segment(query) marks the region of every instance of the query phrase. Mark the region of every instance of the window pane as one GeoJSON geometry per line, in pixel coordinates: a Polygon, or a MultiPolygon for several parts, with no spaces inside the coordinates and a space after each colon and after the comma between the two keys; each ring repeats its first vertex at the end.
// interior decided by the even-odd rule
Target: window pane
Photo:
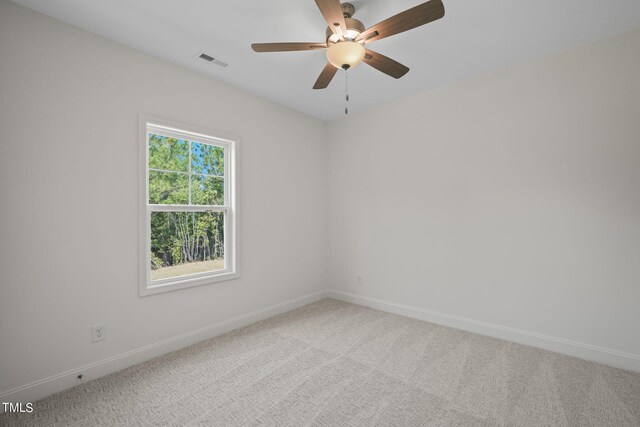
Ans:
{"type": "Polygon", "coordinates": [[[192,205],[224,205],[224,180],[221,178],[206,176],[192,175],[192,185],[191,189],[192,193],[192,205]]]}
{"type": "Polygon", "coordinates": [[[149,168],[173,171],[188,172],[189,150],[189,142],[187,141],[153,134],[149,134],[149,168]]]}
{"type": "Polygon", "coordinates": [[[156,280],[189,275],[191,274],[221,270],[225,269],[224,254],[224,213],[220,212],[151,212],[151,279],[156,280]]]}
{"type": "Polygon", "coordinates": [[[188,204],[188,175],[183,173],[149,171],[149,204],[188,204]]]}
{"type": "Polygon", "coordinates": [[[224,149],[221,147],[193,142],[192,145],[192,173],[220,176],[220,177],[224,176],[224,149]]]}

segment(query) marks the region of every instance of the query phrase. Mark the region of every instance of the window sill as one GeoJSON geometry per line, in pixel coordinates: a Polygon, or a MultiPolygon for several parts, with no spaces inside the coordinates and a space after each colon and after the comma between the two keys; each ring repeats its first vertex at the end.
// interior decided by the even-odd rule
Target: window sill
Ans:
{"type": "Polygon", "coordinates": [[[236,279],[240,277],[239,273],[235,272],[228,272],[209,276],[186,279],[185,278],[173,281],[155,285],[151,284],[147,284],[147,286],[140,288],[139,296],[141,297],[179,290],[199,286],[236,279]]]}

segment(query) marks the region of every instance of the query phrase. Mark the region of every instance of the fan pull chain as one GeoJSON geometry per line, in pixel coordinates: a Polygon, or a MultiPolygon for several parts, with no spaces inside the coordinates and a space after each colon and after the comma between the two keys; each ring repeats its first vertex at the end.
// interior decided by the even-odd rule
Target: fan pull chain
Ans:
{"type": "Polygon", "coordinates": [[[349,79],[349,73],[348,69],[346,70],[345,71],[345,115],[348,115],[349,89],[348,85],[349,79]]]}

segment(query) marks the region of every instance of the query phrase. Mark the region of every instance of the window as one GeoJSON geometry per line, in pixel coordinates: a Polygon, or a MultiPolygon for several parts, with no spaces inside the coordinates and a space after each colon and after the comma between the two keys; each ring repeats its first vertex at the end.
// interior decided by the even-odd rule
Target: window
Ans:
{"type": "Polygon", "coordinates": [[[236,144],[233,140],[222,138],[211,133],[156,119],[140,116],[140,230],[140,296],[147,295],[226,280],[238,277],[236,253],[236,187],[235,178],[236,144]]]}

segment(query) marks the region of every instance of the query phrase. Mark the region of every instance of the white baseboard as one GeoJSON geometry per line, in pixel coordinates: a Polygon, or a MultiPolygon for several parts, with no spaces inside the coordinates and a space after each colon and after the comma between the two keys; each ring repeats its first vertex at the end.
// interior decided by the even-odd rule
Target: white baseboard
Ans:
{"type": "MultiPolygon", "coordinates": [[[[68,389],[79,384],[78,375],[82,374],[84,381],[95,379],[162,355],[265,319],[294,309],[327,297],[327,291],[320,291],[242,315],[174,337],[96,362],[9,390],[0,394],[0,402],[33,402],[55,393],[68,389]]],[[[0,406],[0,412],[4,409],[0,406]]]]}
{"type": "Polygon", "coordinates": [[[404,316],[480,334],[535,347],[584,359],[623,369],[640,372],[640,355],[627,353],[564,339],[475,320],[395,303],[335,290],[327,290],[327,297],[364,306],[404,316]]]}
{"type": "Polygon", "coordinates": [[[0,402],[32,402],[80,384],[76,376],[82,374],[85,381],[95,379],[156,357],[288,311],[328,297],[404,316],[460,329],[526,345],[532,346],[632,371],[640,372],[640,355],[631,354],[605,348],[475,320],[453,315],[446,314],[335,290],[324,290],[242,315],[193,331],[124,353],[9,390],[0,394],[0,402]]]}

